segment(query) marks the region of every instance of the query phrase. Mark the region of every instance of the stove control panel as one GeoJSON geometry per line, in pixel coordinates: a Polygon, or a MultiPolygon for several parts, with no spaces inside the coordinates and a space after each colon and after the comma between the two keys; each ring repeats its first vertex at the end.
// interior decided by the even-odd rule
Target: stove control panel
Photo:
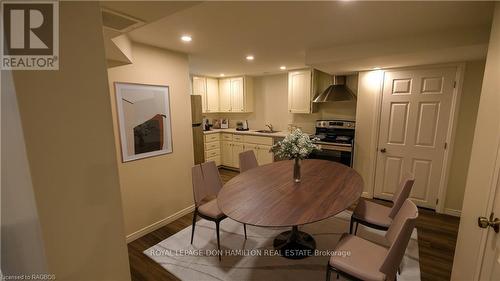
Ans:
{"type": "Polygon", "coordinates": [[[333,120],[318,120],[316,123],[316,127],[319,128],[332,128],[351,129],[355,129],[355,122],[353,121],[333,120]]]}

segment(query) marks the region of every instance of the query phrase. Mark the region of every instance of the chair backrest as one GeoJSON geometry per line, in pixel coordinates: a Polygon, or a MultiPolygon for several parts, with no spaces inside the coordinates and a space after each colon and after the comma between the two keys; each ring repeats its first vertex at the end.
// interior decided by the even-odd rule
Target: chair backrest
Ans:
{"type": "Polygon", "coordinates": [[[413,186],[415,181],[412,174],[406,174],[404,179],[400,184],[399,188],[394,194],[392,200],[393,201],[393,205],[390,213],[389,214],[389,218],[394,219],[397,214],[405,201],[410,195],[413,186]]]}
{"type": "Polygon", "coordinates": [[[206,198],[210,196],[216,196],[223,185],[216,165],[214,161],[209,161],[192,167],[192,179],[194,200],[196,206],[199,206],[202,201],[206,198]]]}
{"type": "Polygon", "coordinates": [[[418,210],[415,204],[411,200],[407,199],[392,222],[385,236],[390,246],[388,253],[380,269],[380,271],[386,275],[388,280],[393,280],[396,274],[405,252],[415,226],[418,215],[418,210]]]}
{"type": "Polygon", "coordinates": [[[239,158],[240,172],[244,172],[251,169],[258,167],[258,163],[255,154],[253,150],[248,150],[250,151],[244,151],[239,154],[239,158]]]}

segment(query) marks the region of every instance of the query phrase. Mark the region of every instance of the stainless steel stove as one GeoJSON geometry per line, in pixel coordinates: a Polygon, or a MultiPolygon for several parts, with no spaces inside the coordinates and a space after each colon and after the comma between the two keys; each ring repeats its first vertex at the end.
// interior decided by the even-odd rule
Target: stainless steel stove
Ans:
{"type": "Polygon", "coordinates": [[[310,156],[310,158],[317,159],[323,159],[342,163],[348,166],[352,167],[353,161],[355,126],[355,121],[335,120],[318,120],[316,123],[316,127],[315,138],[320,139],[314,143],[320,145],[321,151],[313,152],[310,156]]]}

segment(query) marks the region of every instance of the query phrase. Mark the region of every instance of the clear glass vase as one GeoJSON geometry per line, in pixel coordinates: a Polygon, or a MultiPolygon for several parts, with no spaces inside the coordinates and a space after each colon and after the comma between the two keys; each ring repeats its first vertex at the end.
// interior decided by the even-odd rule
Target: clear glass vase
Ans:
{"type": "Polygon", "coordinates": [[[293,171],[294,182],[298,183],[301,182],[301,160],[299,158],[295,158],[294,161],[294,173],[293,171]]]}

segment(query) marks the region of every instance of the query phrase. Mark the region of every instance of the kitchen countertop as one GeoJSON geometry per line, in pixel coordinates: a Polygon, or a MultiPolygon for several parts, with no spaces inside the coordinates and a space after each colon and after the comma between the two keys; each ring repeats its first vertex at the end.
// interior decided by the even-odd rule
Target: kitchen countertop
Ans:
{"type": "Polygon", "coordinates": [[[281,131],[274,133],[261,133],[254,130],[243,131],[239,131],[234,128],[229,128],[227,129],[212,129],[209,131],[204,131],[204,134],[224,133],[228,133],[244,135],[251,135],[267,137],[282,138],[288,135],[290,133],[286,131],[281,131]]]}

